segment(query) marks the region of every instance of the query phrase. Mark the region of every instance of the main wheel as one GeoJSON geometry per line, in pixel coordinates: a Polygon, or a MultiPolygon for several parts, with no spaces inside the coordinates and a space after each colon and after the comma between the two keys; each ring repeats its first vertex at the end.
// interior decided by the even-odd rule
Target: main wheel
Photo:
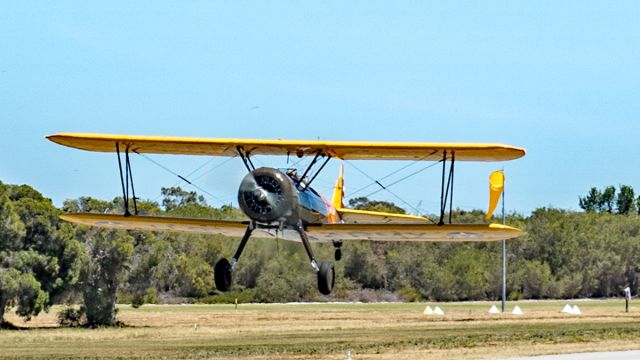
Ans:
{"type": "Polygon", "coordinates": [[[335,279],[334,265],[330,262],[322,262],[320,269],[317,275],[318,277],[318,288],[320,293],[324,295],[329,295],[331,292],[334,285],[335,279]]]}
{"type": "Polygon", "coordinates": [[[232,276],[231,265],[226,258],[221,258],[216,264],[214,270],[214,277],[216,288],[220,291],[225,292],[231,289],[232,281],[232,276]]]}

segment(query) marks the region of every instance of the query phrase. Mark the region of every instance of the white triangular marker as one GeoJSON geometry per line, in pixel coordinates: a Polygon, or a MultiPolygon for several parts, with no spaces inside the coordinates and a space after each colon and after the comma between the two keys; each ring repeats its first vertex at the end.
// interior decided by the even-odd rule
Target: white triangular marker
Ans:
{"type": "Polygon", "coordinates": [[[573,313],[573,309],[569,304],[565,304],[565,305],[562,310],[561,312],[564,313],[571,314],[573,313]]]}
{"type": "Polygon", "coordinates": [[[434,310],[434,314],[438,315],[443,316],[444,314],[443,310],[437,306],[436,306],[434,310]]]}
{"type": "Polygon", "coordinates": [[[498,309],[495,305],[492,305],[492,306],[489,311],[490,314],[498,314],[500,313],[498,309]]]}
{"type": "Polygon", "coordinates": [[[512,311],[512,314],[515,315],[523,315],[523,311],[521,309],[517,304],[512,311]]]}
{"type": "Polygon", "coordinates": [[[581,312],[578,306],[576,305],[574,305],[572,310],[572,314],[577,315],[581,315],[581,312]]]}
{"type": "Polygon", "coordinates": [[[434,313],[433,309],[429,306],[427,306],[423,312],[423,314],[428,315],[433,315],[434,313]]]}

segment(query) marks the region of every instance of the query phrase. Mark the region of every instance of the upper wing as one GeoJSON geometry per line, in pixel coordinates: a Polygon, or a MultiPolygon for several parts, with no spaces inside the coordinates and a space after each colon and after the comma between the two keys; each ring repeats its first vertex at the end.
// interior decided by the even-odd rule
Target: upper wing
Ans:
{"type": "Polygon", "coordinates": [[[424,217],[411,215],[370,211],[341,208],[335,209],[340,215],[340,217],[344,223],[350,224],[365,223],[375,223],[380,224],[391,223],[395,224],[404,223],[417,223],[426,222],[429,220],[424,217]]]}
{"type": "Polygon", "coordinates": [[[494,144],[451,143],[380,142],[315,141],[271,140],[168,137],[62,133],[48,136],[48,139],[59,144],[85,150],[103,152],[115,152],[117,143],[123,151],[127,147],[131,152],[144,153],[198,155],[225,156],[237,156],[237,147],[242,147],[249,155],[309,155],[321,151],[327,155],[347,160],[367,160],[371,159],[390,160],[441,160],[445,152],[450,159],[453,152],[456,161],[500,161],[516,159],[525,155],[525,149],[506,145],[494,144]]]}
{"type": "Polygon", "coordinates": [[[422,242],[445,241],[453,242],[470,241],[496,241],[514,238],[521,235],[521,230],[504,225],[496,224],[448,224],[440,226],[433,224],[410,224],[335,224],[309,225],[307,229],[309,237],[316,241],[349,240],[392,241],[415,241],[422,242]]]}

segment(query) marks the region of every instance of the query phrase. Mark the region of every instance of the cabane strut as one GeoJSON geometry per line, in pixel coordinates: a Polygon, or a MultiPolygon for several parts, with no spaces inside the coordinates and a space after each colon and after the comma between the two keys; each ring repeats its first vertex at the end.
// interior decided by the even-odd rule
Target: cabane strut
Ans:
{"type": "Polygon", "coordinates": [[[248,171],[251,172],[255,170],[256,169],[250,158],[250,152],[248,152],[241,146],[236,146],[236,149],[244,164],[248,171]]]}
{"type": "Polygon", "coordinates": [[[302,182],[313,167],[318,161],[320,157],[326,157],[324,161],[318,170],[314,174],[309,181],[305,183],[305,189],[308,188],[315,179],[323,169],[332,157],[331,155],[325,155],[321,149],[319,149],[311,162],[308,166],[303,174],[298,181],[298,188],[300,189],[302,182]]]}

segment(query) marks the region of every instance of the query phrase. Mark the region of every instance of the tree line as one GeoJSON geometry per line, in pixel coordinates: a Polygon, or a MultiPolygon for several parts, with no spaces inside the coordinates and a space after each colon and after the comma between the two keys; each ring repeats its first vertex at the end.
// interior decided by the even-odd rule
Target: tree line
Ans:
{"type": "MultiPolygon", "coordinates": [[[[414,301],[498,300],[501,293],[501,243],[440,243],[346,242],[343,246],[343,260],[336,263],[336,283],[333,294],[327,297],[319,295],[315,286],[315,275],[309,268],[305,252],[300,244],[287,241],[252,239],[234,271],[234,288],[228,294],[216,291],[213,279],[213,267],[217,260],[234,252],[239,240],[223,236],[160,232],[120,231],[74,225],[58,220],[62,212],[122,213],[122,197],[108,201],[85,197],[65,201],[61,209],[55,208],[50,200],[28,185],[8,185],[0,183],[0,325],[6,309],[13,308],[26,319],[56,304],[82,304],[61,313],[61,321],[92,326],[117,324],[117,303],[129,303],[138,306],[148,303],[223,302],[269,302],[346,300],[363,301],[395,300],[414,301]]],[[[540,207],[528,216],[508,214],[507,224],[524,229],[523,237],[508,241],[507,291],[510,300],[617,296],[625,286],[631,286],[635,294],[640,286],[640,220],[637,215],[638,203],[630,186],[621,186],[619,191],[592,189],[578,201],[584,212],[540,207]]],[[[150,201],[137,201],[140,214],[219,219],[244,219],[242,212],[233,206],[212,207],[197,193],[174,187],[162,189],[163,198],[160,204],[150,201]]],[[[404,213],[404,209],[388,202],[357,198],[349,201],[352,208],[404,213]]],[[[456,223],[484,223],[484,212],[455,210],[452,216],[456,223]]],[[[333,259],[332,244],[318,244],[315,249],[318,259],[333,259]]]]}
{"type": "Polygon", "coordinates": [[[579,207],[588,212],[607,213],[613,213],[625,215],[640,212],[640,195],[636,199],[633,187],[628,185],[620,185],[618,192],[614,186],[608,186],[601,190],[595,187],[590,189],[586,196],[579,198],[579,207]]]}

